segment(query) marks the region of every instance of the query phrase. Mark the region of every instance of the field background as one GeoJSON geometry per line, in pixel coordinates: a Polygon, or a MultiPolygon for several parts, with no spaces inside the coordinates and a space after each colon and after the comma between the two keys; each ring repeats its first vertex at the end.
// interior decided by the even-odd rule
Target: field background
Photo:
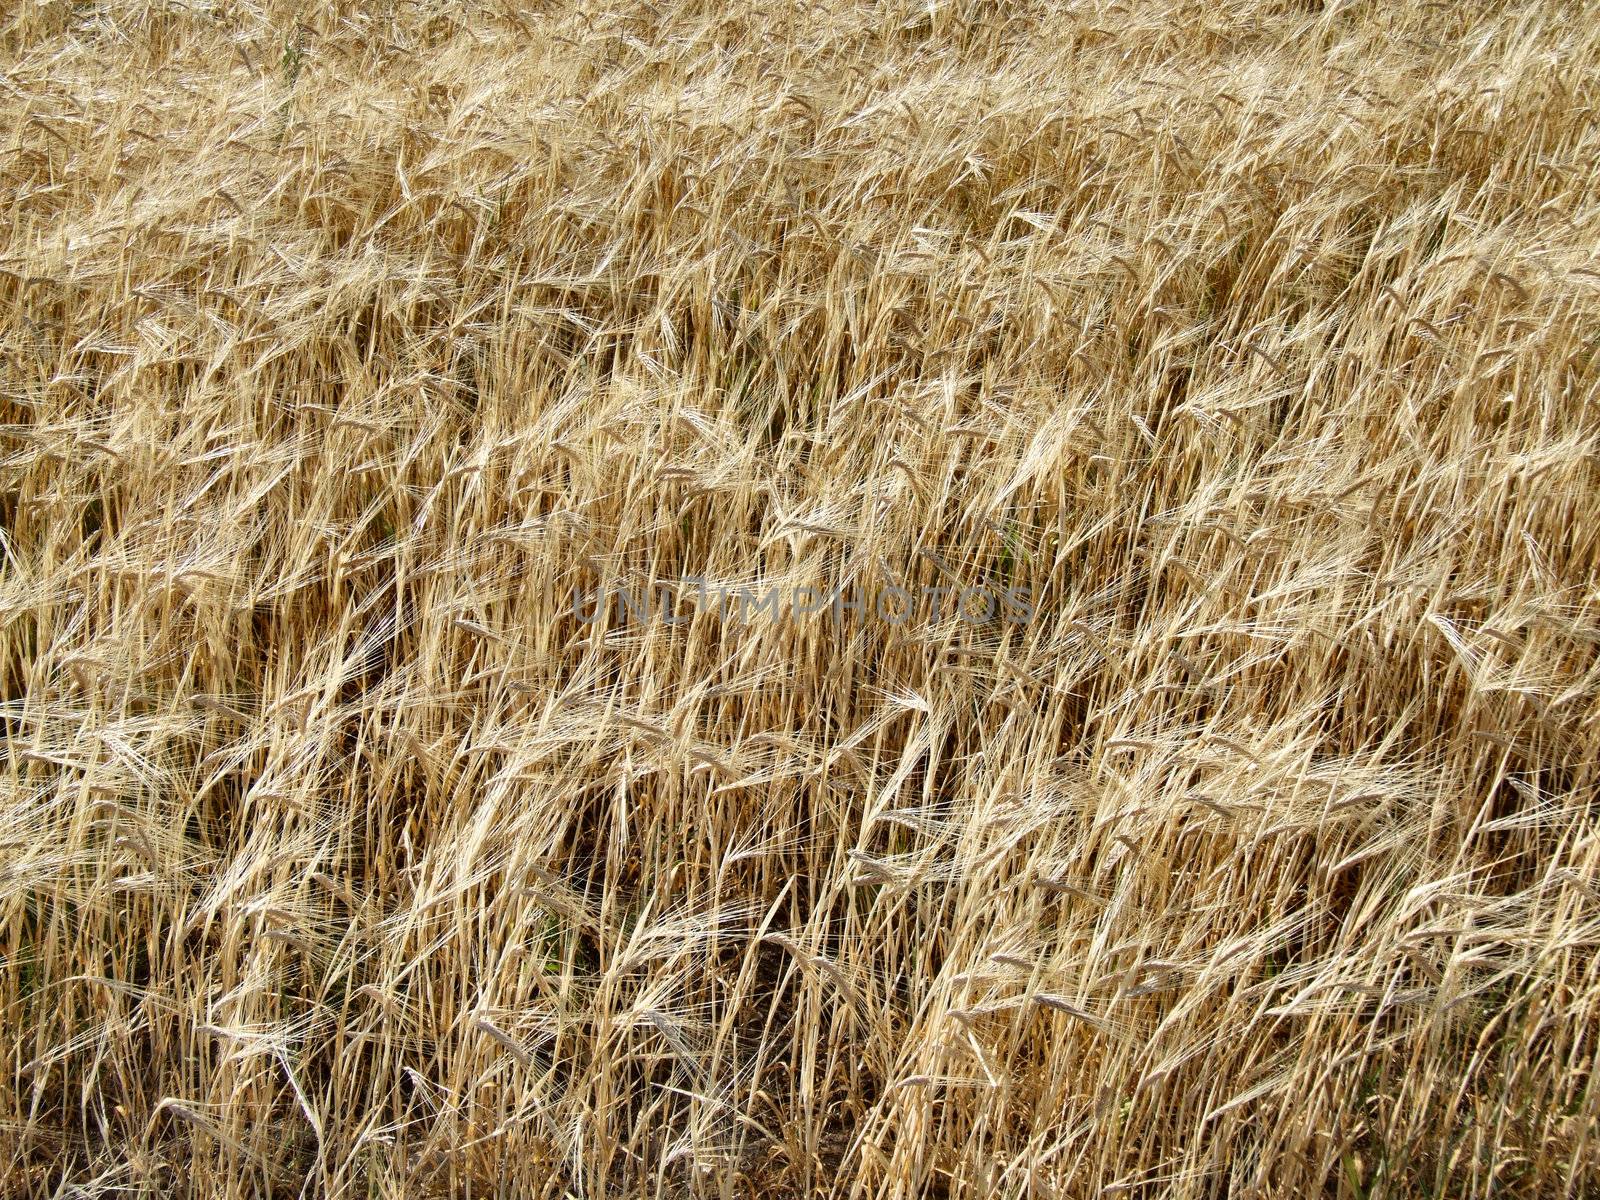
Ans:
{"type": "Polygon", "coordinates": [[[1170,1197],[1597,1195],[1599,592],[1600,22],[1593,4],[672,0],[331,4],[12,0],[0,22],[0,1193],[9,1197],[1170,1197]],[[842,614],[576,620],[573,588],[657,588],[689,575],[732,587],[1026,586],[1038,607],[1027,623],[842,614]]]}

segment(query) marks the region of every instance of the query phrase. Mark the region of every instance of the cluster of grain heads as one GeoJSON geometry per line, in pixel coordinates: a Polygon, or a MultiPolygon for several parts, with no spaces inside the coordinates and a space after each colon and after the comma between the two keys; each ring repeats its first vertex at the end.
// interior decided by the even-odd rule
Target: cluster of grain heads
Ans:
{"type": "Polygon", "coordinates": [[[0,1126],[0,1193],[10,1196],[1092,1197],[1588,1195],[1600,1182],[1593,1083],[1600,1030],[1600,730],[1600,406],[1600,29],[1560,3],[1191,0],[587,3],[42,0],[0,15],[0,1126]],[[1016,595],[1024,604],[963,612],[949,598],[1016,595]]]}

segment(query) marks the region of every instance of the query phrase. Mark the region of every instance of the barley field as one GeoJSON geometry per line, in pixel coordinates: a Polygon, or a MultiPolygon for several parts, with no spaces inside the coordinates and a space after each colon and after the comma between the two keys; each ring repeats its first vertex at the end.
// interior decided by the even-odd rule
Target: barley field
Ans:
{"type": "Polygon", "coordinates": [[[387,0],[10,0],[0,36],[0,1197],[883,1199],[1600,1196],[1600,11],[1593,3],[1377,0],[387,0]]]}

